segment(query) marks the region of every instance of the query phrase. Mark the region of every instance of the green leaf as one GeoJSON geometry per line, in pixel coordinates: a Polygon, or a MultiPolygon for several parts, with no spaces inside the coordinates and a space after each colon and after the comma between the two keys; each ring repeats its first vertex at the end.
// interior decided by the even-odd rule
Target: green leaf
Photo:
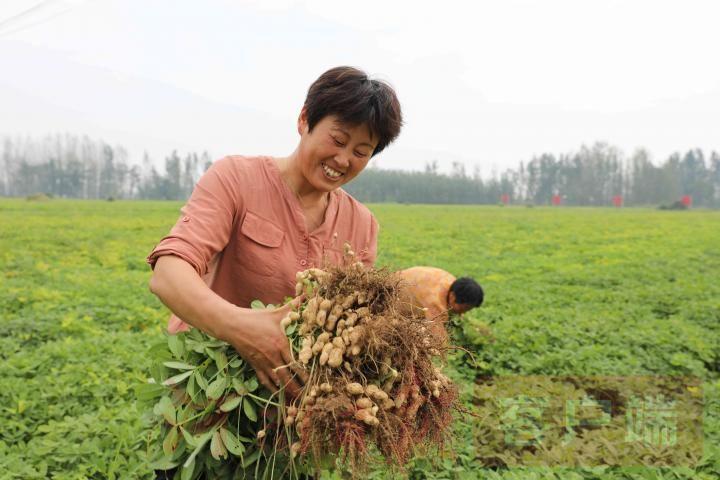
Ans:
{"type": "Polygon", "coordinates": [[[197,367],[183,362],[172,361],[168,361],[163,363],[166,367],[173,369],[182,370],[192,370],[196,368],[197,367]]]}
{"type": "Polygon", "coordinates": [[[214,400],[220,398],[223,394],[227,385],[227,378],[223,376],[219,376],[216,380],[211,383],[207,389],[206,393],[208,398],[214,400]]]}
{"type": "Polygon", "coordinates": [[[241,379],[237,378],[233,378],[232,381],[232,385],[238,394],[242,396],[247,394],[249,391],[245,384],[241,379]]]}
{"type": "Polygon", "coordinates": [[[217,429],[214,428],[201,436],[197,440],[195,448],[185,462],[183,466],[184,470],[194,463],[195,458],[200,452],[211,438],[217,429]]]}
{"type": "Polygon", "coordinates": [[[224,445],[219,431],[215,431],[213,435],[211,440],[210,449],[212,457],[218,460],[221,458],[227,458],[227,450],[224,445]]]}
{"type": "Polygon", "coordinates": [[[209,346],[204,346],[204,352],[206,356],[214,361],[215,361],[216,355],[218,352],[216,349],[208,347],[209,346]]]}
{"type": "Polygon", "coordinates": [[[173,461],[181,462],[187,455],[186,450],[190,449],[186,442],[182,441],[178,441],[178,444],[173,453],[172,456],[173,461]]]}
{"type": "Polygon", "coordinates": [[[187,336],[191,339],[199,342],[203,341],[206,337],[206,335],[200,330],[196,329],[192,329],[187,332],[187,336]]]}
{"type": "Polygon", "coordinates": [[[181,431],[186,443],[190,446],[193,447],[197,447],[198,443],[197,439],[190,433],[185,429],[183,427],[179,427],[181,431]]]}
{"type": "Polygon", "coordinates": [[[297,322],[294,322],[290,324],[285,330],[286,335],[289,336],[293,334],[296,331],[297,327],[297,322]]]}
{"type": "Polygon", "coordinates": [[[236,357],[228,363],[231,368],[237,368],[243,365],[243,361],[242,358],[238,357],[236,357]]]}
{"type": "Polygon", "coordinates": [[[173,427],[169,431],[164,440],[162,445],[164,453],[168,455],[171,455],[177,446],[179,440],[178,427],[173,427]]]}
{"type": "Polygon", "coordinates": [[[206,353],[205,349],[206,349],[205,345],[201,342],[191,341],[193,340],[188,340],[187,345],[189,349],[193,351],[201,354],[205,354],[206,353]]]}
{"type": "Polygon", "coordinates": [[[243,402],[243,410],[246,416],[252,421],[257,421],[257,414],[254,406],[251,401],[248,400],[243,402]]]}
{"type": "Polygon", "coordinates": [[[165,373],[165,368],[161,362],[153,362],[150,367],[150,375],[158,384],[163,377],[165,373]]]}
{"type": "Polygon", "coordinates": [[[245,447],[234,434],[225,428],[220,428],[220,435],[224,444],[228,451],[234,455],[240,456],[245,452],[245,447]]]}
{"type": "Polygon", "coordinates": [[[192,480],[194,475],[195,465],[195,457],[191,455],[184,464],[181,470],[181,480],[192,480]]]}
{"type": "Polygon", "coordinates": [[[187,393],[190,397],[191,399],[195,399],[196,393],[196,387],[197,385],[195,380],[195,376],[194,375],[189,378],[185,388],[187,393]]]}
{"type": "Polygon", "coordinates": [[[171,352],[168,351],[168,341],[163,341],[161,342],[156,342],[148,349],[146,354],[149,359],[164,361],[172,357],[171,352]]]}
{"type": "Polygon", "coordinates": [[[245,382],[245,384],[249,392],[254,392],[258,387],[259,386],[257,378],[253,376],[249,380],[245,382]]]}
{"type": "Polygon", "coordinates": [[[181,360],[184,359],[185,351],[184,339],[178,334],[176,335],[168,335],[168,346],[174,357],[181,360]]]}
{"type": "Polygon", "coordinates": [[[226,355],[224,351],[220,350],[218,350],[214,358],[217,367],[219,371],[221,371],[225,369],[228,363],[228,360],[226,355]]]}
{"type": "Polygon", "coordinates": [[[188,405],[183,408],[181,406],[177,408],[177,421],[179,424],[187,420],[194,415],[196,411],[188,405]]]}
{"type": "Polygon", "coordinates": [[[164,417],[166,421],[172,425],[175,425],[177,421],[176,416],[176,411],[174,406],[170,398],[166,397],[162,397],[158,404],[158,409],[160,414],[164,417]]]}
{"type": "Polygon", "coordinates": [[[181,382],[193,374],[193,371],[186,371],[186,372],[174,376],[169,378],[162,382],[164,386],[165,385],[168,386],[175,385],[181,382]]]}
{"type": "Polygon", "coordinates": [[[220,410],[224,412],[229,412],[237,408],[240,404],[242,400],[242,397],[231,394],[227,398],[220,407],[220,410]]]}
{"type": "Polygon", "coordinates": [[[201,390],[205,391],[207,390],[209,385],[207,381],[204,377],[201,372],[197,371],[195,371],[194,378],[201,390]]]}
{"type": "Polygon", "coordinates": [[[257,299],[251,302],[250,307],[253,309],[265,309],[266,307],[263,303],[263,302],[257,299]]]}
{"type": "Polygon", "coordinates": [[[172,460],[172,455],[166,455],[150,463],[149,466],[152,470],[168,470],[177,467],[180,462],[172,460]]]}
{"type": "Polygon", "coordinates": [[[257,461],[260,456],[261,452],[260,450],[255,450],[251,455],[247,456],[243,459],[242,464],[243,468],[246,468],[253,464],[256,460],[257,461]]]}
{"type": "Polygon", "coordinates": [[[135,393],[138,400],[143,401],[148,401],[153,400],[163,395],[166,390],[166,388],[161,385],[157,384],[140,384],[135,387],[135,393]]]}

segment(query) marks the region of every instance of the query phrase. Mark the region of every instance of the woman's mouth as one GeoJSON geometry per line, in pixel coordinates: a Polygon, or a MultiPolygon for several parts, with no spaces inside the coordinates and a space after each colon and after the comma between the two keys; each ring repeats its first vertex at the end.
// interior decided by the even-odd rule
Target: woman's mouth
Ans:
{"type": "Polygon", "coordinates": [[[343,173],[336,170],[330,167],[324,163],[321,163],[321,166],[326,178],[327,178],[332,181],[336,181],[343,176],[343,173]]]}

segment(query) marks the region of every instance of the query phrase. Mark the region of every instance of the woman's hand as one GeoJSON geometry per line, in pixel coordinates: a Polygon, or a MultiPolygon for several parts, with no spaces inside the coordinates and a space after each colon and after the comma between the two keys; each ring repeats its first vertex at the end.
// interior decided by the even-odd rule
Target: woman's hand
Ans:
{"type": "Polygon", "coordinates": [[[296,397],[300,394],[301,384],[306,379],[304,371],[295,365],[288,338],[280,326],[281,321],[300,300],[300,296],[282,307],[270,310],[238,308],[237,318],[229,322],[231,326],[224,333],[224,340],[231,344],[238,352],[255,370],[259,381],[274,393],[278,388],[283,385],[289,397],[296,397]]]}
{"type": "Polygon", "coordinates": [[[278,386],[284,385],[289,396],[299,395],[300,387],[298,380],[303,381],[305,374],[303,369],[295,368],[296,376],[290,367],[293,362],[288,339],[280,326],[280,322],[294,306],[299,304],[301,296],[284,306],[273,310],[260,310],[238,307],[220,297],[207,286],[191,265],[184,260],[173,255],[168,255],[158,258],[149,288],[179,317],[191,325],[215,337],[230,343],[256,371],[259,381],[272,391],[276,391],[278,386]]]}

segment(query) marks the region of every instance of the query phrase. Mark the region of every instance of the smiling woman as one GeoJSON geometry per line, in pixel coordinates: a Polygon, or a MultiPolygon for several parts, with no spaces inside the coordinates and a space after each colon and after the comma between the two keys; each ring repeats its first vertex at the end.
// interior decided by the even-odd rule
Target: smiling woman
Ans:
{"type": "Polygon", "coordinates": [[[289,310],[289,305],[273,310],[253,310],[249,308],[253,299],[277,305],[294,293],[296,271],[340,260],[342,244],[349,243],[364,263],[371,265],[376,257],[378,225],[369,210],[340,188],[363,171],[372,156],[380,152],[399,135],[402,121],[400,105],[393,89],[386,83],[371,79],[363,72],[351,67],[337,67],[326,72],[311,85],[297,122],[299,142],[294,152],[283,158],[228,156],[214,163],[197,184],[177,223],[147,257],[154,270],[149,287],[173,313],[167,330],[172,333],[195,327],[229,343],[255,368],[259,380],[272,391],[282,384],[290,396],[299,393],[298,380],[285,368],[274,369],[291,363],[289,345],[279,323],[289,310]]]}

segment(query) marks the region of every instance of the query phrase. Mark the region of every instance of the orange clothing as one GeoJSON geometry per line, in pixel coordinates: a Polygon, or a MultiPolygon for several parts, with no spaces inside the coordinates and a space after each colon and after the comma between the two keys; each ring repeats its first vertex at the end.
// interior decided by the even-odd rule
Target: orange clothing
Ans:
{"type": "Polygon", "coordinates": [[[415,308],[426,308],[425,314],[428,319],[438,319],[442,324],[448,320],[448,309],[447,298],[450,287],[456,279],[453,275],[442,269],[432,267],[416,266],[398,272],[403,282],[407,300],[415,308]]]}
{"type": "MultiPolygon", "coordinates": [[[[147,261],[153,268],[160,255],[176,255],[191,264],[213,291],[228,301],[240,307],[249,307],[251,300],[258,299],[265,303],[280,304],[287,296],[295,296],[295,273],[313,266],[322,267],[325,261],[336,264],[342,261],[344,242],[349,243],[361,261],[371,266],[376,258],[378,223],[368,209],[340,188],[331,192],[323,223],[313,231],[307,231],[300,201],[283,179],[274,159],[267,157],[228,156],[214,163],[198,182],[189,200],[181,209],[182,214],[168,235],[162,239],[147,257],[147,261]]],[[[169,319],[168,332],[175,333],[190,327],[174,315],[169,319]]]]}

